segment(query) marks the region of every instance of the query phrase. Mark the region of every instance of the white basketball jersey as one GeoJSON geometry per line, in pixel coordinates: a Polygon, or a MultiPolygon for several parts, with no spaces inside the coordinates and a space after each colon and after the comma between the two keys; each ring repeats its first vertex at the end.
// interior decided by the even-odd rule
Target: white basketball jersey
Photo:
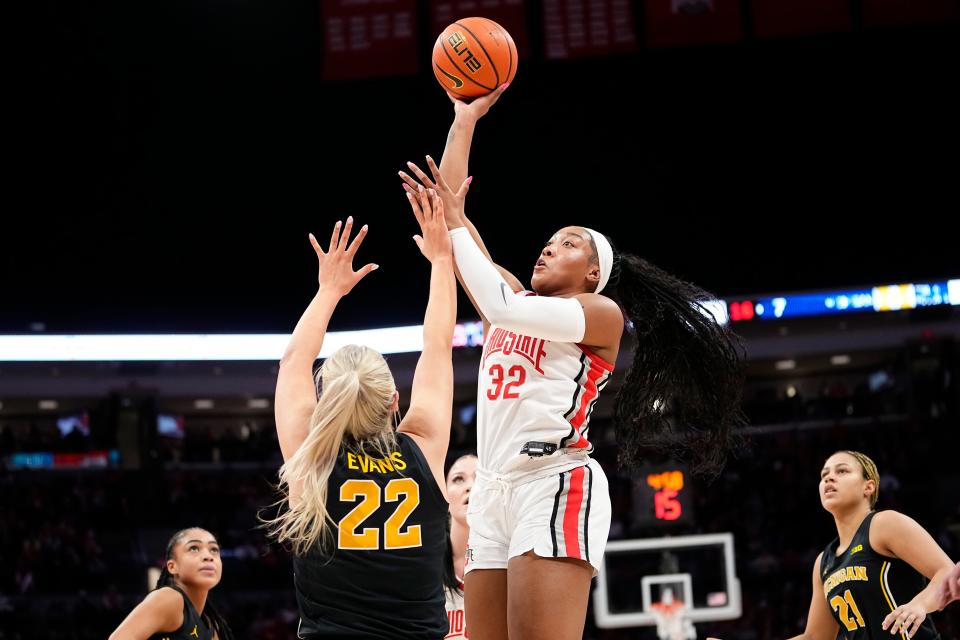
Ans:
{"type": "MultiPolygon", "coordinates": [[[[484,468],[498,474],[533,471],[572,462],[563,453],[581,452],[585,454],[593,450],[588,438],[589,421],[600,392],[612,375],[614,366],[595,355],[586,347],[573,343],[554,342],[513,332],[491,324],[485,343],[479,373],[477,404],[478,460],[484,468]],[[556,445],[558,452],[538,458],[520,452],[528,441],[556,445]]],[[[526,291],[516,295],[536,295],[526,291]]]]}
{"type": "MultiPolygon", "coordinates": [[[[459,639],[463,639],[467,638],[464,608],[464,599],[462,594],[453,592],[449,589],[445,589],[446,599],[445,606],[449,621],[449,631],[443,640],[459,639]]],[[[463,589],[462,581],[459,586],[463,589]]]]}

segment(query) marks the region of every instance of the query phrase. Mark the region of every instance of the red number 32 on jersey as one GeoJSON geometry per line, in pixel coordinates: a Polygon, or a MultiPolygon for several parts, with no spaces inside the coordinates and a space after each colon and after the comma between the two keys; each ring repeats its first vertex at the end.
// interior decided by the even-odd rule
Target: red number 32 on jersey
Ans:
{"type": "Polygon", "coordinates": [[[524,367],[519,365],[511,366],[505,375],[504,369],[501,365],[497,364],[491,366],[488,372],[491,377],[491,386],[487,391],[487,397],[491,400],[519,398],[519,394],[515,389],[526,382],[526,372],[524,367]]]}

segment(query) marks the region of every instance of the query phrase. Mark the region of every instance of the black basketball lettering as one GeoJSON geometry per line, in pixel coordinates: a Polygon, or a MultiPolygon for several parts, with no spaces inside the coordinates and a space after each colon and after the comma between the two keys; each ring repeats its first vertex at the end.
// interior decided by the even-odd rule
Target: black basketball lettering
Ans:
{"type": "MultiPolygon", "coordinates": [[[[452,66],[458,73],[453,73],[467,82],[472,83],[488,91],[493,91],[499,85],[489,86],[483,83],[471,76],[477,71],[468,66],[465,68],[459,64],[462,53],[468,53],[468,50],[465,37],[461,36],[463,44],[454,46],[452,43],[453,36],[449,36],[442,41],[444,53],[452,66]],[[459,51],[457,47],[460,47],[459,51]]],[[[495,65],[491,65],[496,75],[495,65]]],[[[468,57],[476,59],[472,54],[468,57]]],[[[470,64],[465,61],[464,65],[470,64]]],[[[482,64],[476,68],[478,69],[483,65],[482,64]]],[[[486,59],[490,60],[489,55],[486,59]]]]}
{"type": "Polygon", "coordinates": [[[479,59],[475,57],[467,46],[465,39],[460,32],[454,32],[447,40],[452,47],[454,51],[458,56],[463,57],[467,69],[474,73],[479,70],[483,66],[479,59]]]}
{"type": "Polygon", "coordinates": [[[517,50],[509,33],[497,23],[484,18],[472,17],[450,24],[441,34],[435,43],[433,55],[434,72],[442,87],[454,95],[471,98],[495,91],[504,83],[511,80],[517,69],[517,50]],[[454,78],[464,83],[460,86],[454,78]]]}
{"type": "MultiPolygon", "coordinates": [[[[455,23],[456,26],[462,29],[473,38],[473,40],[479,47],[488,61],[492,61],[493,59],[480,40],[471,30],[460,23],[455,23]]],[[[491,64],[491,68],[493,69],[495,76],[495,81],[493,86],[484,85],[478,82],[476,83],[480,86],[491,91],[495,90],[501,83],[501,75],[495,64],[491,64]]]]}

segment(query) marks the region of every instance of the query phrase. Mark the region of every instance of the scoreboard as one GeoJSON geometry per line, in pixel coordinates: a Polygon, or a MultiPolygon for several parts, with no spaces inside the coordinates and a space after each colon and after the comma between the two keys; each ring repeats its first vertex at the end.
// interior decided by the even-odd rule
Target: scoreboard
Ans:
{"type": "Polygon", "coordinates": [[[651,526],[666,527],[677,524],[694,524],[694,496],[688,472],[683,465],[666,465],[642,467],[640,474],[634,478],[633,493],[633,524],[646,527],[651,526]]]}

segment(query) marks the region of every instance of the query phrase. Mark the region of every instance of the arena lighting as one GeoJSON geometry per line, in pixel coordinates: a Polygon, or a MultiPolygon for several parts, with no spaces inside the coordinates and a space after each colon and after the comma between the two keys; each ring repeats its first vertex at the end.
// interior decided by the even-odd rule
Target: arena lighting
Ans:
{"type": "Polygon", "coordinates": [[[919,283],[888,284],[854,289],[831,290],[805,293],[781,294],[769,297],[763,296],[747,296],[726,301],[729,317],[734,323],[764,321],[804,317],[816,317],[850,313],[888,312],[947,305],[960,306],[960,279],[953,279],[919,283]]]}
{"type": "Polygon", "coordinates": [[[839,354],[831,357],[830,361],[832,365],[837,366],[843,366],[851,363],[851,356],[844,354],[839,354]]]}
{"type": "Polygon", "coordinates": [[[269,408],[271,402],[267,399],[261,398],[250,398],[248,401],[248,408],[255,409],[262,409],[269,408]]]}
{"type": "MultiPolygon", "coordinates": [[[[137,361],[278,361],[287,345],[289,334],[174,334],[143,335],[0,335],[0,362],[137,361]]],[[[702,303],[702,310],[722,324],[738,322],[809,316],[820,316],[848,312],[880,312],[943,305],[960,306],[960,279],[925,283],[882,285],[856,290],[836,290],[811,294],[784,294],[773,298],[759,297],[736,300],[710,300],[702,303]]],[[[325,357],[345,344],[365,344],[385,354],[418,352],[422,350],[422,325],[354,331],[328,332],[319,357],[325,357]]],[[[453,347],[476,347],[482,345],[482,323],[475,321],[455,325],[453,347]]]]}
{"type": "MultiPolygon", "coordinates": [[[[0,335],[0,361],[19,362],[111,361],[115,362],[136,361],[279,361],[290,338],[289,334],[144,334],[140,335],[0,335]]],[[[386,354],[422,351],[423,344],[422,325],[371,330],[328,332],[319,357],[325,357],[346,344],[364,344],[386,354]]]]}
{"type": "Polygon", "coordinates": [[[725,325],[729,323],[730,319],[728,314],[726,302],[723,300],[710,300],[702,303],[702,305],[706,315],[712,315],[715,320],[721,325],[725,325]]]}
{"type": "MultiPolygon", "coordinates": [[[[279,361],[290,338],[290,334],[206,334],[44,335],[28,334],[24,335],[0,335],[0,362],[139,361],[279,361]]],[[[421,352],[423,345],[423,325],[364,330],[327,332],[319,357],[326,357],[346,344],[363,344],[386,354],[421,352]]],[[[476,347],[483,345],[483,329],[480,321],[456,324],[452,343],[455,348],[476,347]]],[[[702,311],[722,324],[727,324],[726,304],[722,299],[703,302],[702,311]]]]}
{"type": "Polygon", "coordinates": [[[790,358],[786,360],[781,360],[776,362],[775,365],[776,370],[780,371],[791,370],[796,367],[796,362],[790,358]]]}

